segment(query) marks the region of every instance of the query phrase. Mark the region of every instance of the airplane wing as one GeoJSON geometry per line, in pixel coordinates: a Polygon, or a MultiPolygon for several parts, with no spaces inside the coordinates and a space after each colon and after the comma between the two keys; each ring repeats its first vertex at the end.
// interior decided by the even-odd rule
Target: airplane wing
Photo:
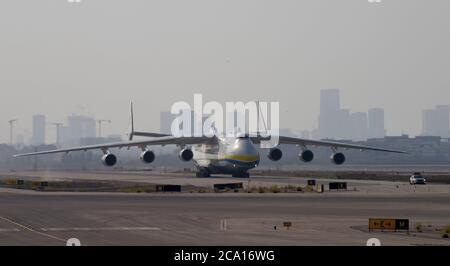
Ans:
{"type": "MultiPolygon", "coordinates": [[[[365,150],[378,151],[396,153],[407,154],[407,152],[403,151],[374,147],[361,145],[357,145],[338,142],[330,141],[323,141],[313,140],[283,136],[279,136],[279,144],[293,144],[301,146],[307,146],[307,145],[328,147],[336,149],[338,148],[351,149],[365,150]]],[[[263,137],[259,136],[253,136],[252,139],[253,143],[257,144],[264,140],[269,140],[270,138],[263,137]]]]}
{"type": "Polygon", "coordinates": [[[189,145],[214,143],[218,140],[216,138],[202,137],[170,137],[162,137],[154,139],[149,140],[133,141],[128,141],[95,145],[83,146],[71,148],[63,149],[58,149],[46,151],[37,152],[21,154],[14,155],[15,158],[38,155],[50,154],[59,153],[67,153],[77,151],[84,151],[98,149],[105,151],[111,148],[136,147],[142,147],[160,145],[189,145]]]}
{"type": "Polygon", "coordinates": [[[168,137],[172,135],[167,134],[158,133],[148,132],[144,132],[132,131],[131,134],[131,138],[132,140],[133,136],[150,137],[168,137]]]}

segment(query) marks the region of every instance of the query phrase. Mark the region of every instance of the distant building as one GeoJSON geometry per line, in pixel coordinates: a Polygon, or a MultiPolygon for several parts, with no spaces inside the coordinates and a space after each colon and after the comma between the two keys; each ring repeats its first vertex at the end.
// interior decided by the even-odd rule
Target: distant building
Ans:
{"type": "Polygon", "coordinates": [[[36,146],[45,144],[46,126],[46,119],[45,115],[34,115],[32,119],[32,145],[36,146]]]}
{"type": "Polygon", "coordinates": [[[385,123],[384,110],[383,108],[372,108],[368,110],[368,137],[371,138],[384,138],[386,135],[385,123]]]}
{"type": "Polygon", "coordinates": [[[359,141],[368,139],[369,138],[383,138],[386,134],[384,116],[384,109],[380,108],[375,108],[369,109],[368,113],[362,112],[351,113],[349,109],[342,109],[340,105],[340,100],[339,89],[327,89],[321,90],[320,97],[320,111],[317,130],[312,132],[312,138],[317,139],[358,140],[359,141]]]}
{"type": "Polygon", "coordinates": [[[449,137],[450,133],[450,110],[449,105],[439,105],[434,109],[423,110],[422,115],[422,136],[439,136],[444,138],[449,137]]]}
{"type": "Polygon", "coordinates": [[[82,139],[96,138],[96,122],[94,118],[88,116],[76,115],[72,115],[67,118],[67,126],[61,127],[61,144],[66,146],[80,145],[82,139]]]}
{"type": "Polygon", "coordinates": [[[422,135],[426,136],[430,136],[434,135],[434,128],[436,123],[435,122],[434,110],[428,109],[422,111],[422,135]]]}
{"type": "Polygon", "coordinates": [[[64,146],[68,146],[70,143],[70,131],[68,126],[61,126],[60,128],[59,145],[64,146]]]}
{"type": "Polygon", "coordinates": [[[335,88],[333,89],[325,89],[321,90],[320,95],[320,113],[323,114],[328,114],[337,110],[340,109],[340,93],[339,89],[335,88]]]}
{"type": "Polygon", "coordinates": [[[318,122],[318,126],[317,137],[322,139],[329,138],[342,138],[344,134],[341,127],[343,126],[342,122],[346,123],[347,117],[346,118],[347,112],[340,109],[340,102],[339,89],[325,89],[320,91],[320,112],[318,122]]]}
{"type": "Polygon", "coordinates": [[[351,139],[357,141],[367,140],[368,123],[367,118],[367,114],[363,112],[355,112],[357,113],[353,113],[350,115],[351,125],[351,130],[352,130],[351,134],[351,139]]]}
{"type": "Polygon", "coordinates": [[[352,125],[350,117],[350,110],[348,109],[340,109],[336,112],[335,117],[335,127],[333,130],[334,134],[330,136],[331,138],[342,139],[351,139],[352,137],[352,125]]]}

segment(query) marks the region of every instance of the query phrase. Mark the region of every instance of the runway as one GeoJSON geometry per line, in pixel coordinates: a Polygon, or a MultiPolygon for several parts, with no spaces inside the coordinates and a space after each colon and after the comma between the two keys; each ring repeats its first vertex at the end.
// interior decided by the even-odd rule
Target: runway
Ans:
{"type": "MultiPolygon", "coordinates": [[[[296,177],[274,176],[252,176],[250,179],[246,178],[231,178],[230,176],[218,175],[208,178],[198,178],[192,173],[165,173],[154,171],[36,171],[38,172],[31,171],[27,172],[0,172],[0,180],[12,179],[17,180],[19,179],[37,181],[68,181],[73,180],[80,181],[109,181],[175,185],[205,187],[211,187],[215,184],[220,183],[229,183],[242,182],[244,186],[255,187],[264,186],[269,187],[275,185],[281,186],[290,185],[306,185],[308,179],[316,179],[313,177],[296,177]]],[[[430,183],[426,186],[411,186],[406,182],[374,180],[354,180],[332,179],[317,179],[317,183],[326,185],[330,182],[340,181],[341,182],[348,182],[348,187],[355,195],[355,192],[364,195],[371,194],[378,195],[383,193],[392,194],[400,194],[404,193],[408,195],[426,193],[426,194],[445,193],[450,194],[450,185],[434,184],[430,183]]]]}
{"type": "Polygon", "coordinates": [[[344,192],[286,194],[138,194],[112,193],[73,193],[61,192],[49,193],[9,189],[0,189],[0,245],[64,245],[68,238],[78,238],[83,245],[296,245],[365,245],[368,238],[375,237],[380,239],[383,245],[450,245],[450,240],[441,238],[436,228],[450,223],[450,198],[448,193],[423,192],[414,194],[401,193],[397,194],[378,193],[366,194],[359,192],[344,192]],[[367,226],[369,217],[396,218],[409,218],[412,227],[419,223],[424,227],[423,232],[383,232],[368,232],[367,226]],[[283,226],[283,222],[291,222],[293,226],[288,229],[283,226]]]}

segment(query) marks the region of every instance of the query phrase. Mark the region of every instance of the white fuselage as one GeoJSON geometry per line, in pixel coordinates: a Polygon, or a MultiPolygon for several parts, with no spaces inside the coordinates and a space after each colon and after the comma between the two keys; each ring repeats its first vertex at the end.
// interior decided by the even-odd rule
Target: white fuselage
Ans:
{"type": "Polygon", "coordinates": [[[201,170],[206,170],[210,173],[221,174],[229,174],[241,172],[246,172],[250,169],[254,168],[259,165],[260,157],[259,153],[249,137],[242,137],[240,138],[218,138],[218,144],[207,144],[197,145],[193,147],[194,156],[193,160],[196,167],[201,170]]]}

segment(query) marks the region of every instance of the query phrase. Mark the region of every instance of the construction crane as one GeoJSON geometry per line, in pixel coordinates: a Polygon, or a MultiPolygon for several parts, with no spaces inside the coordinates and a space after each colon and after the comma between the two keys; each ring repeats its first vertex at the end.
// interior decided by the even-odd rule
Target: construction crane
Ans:
{"type": "Polygon", "coordinates": [[[111,123],[111,120],[107,120],[99,119],[100,120],[96,120],[98,124],[98,136],[101,137],[102,137],[102,124],[105,123],[111,123]]]}
{"type": "Polygon", "coordinates": [[[50,123],[50,124],[55,126],[56,128],[56,146],[58,146],[59,147],[61,143],[60,142],[60,135],[61,137],[60,132],[61,128],[63,125],[63,123],[50,123]]]}
{"type": "Polygon", "coordinates": [[[10,126],[10,145],[13,145],[13,129],[14,123],[18,121],[18,119],[13,119],[8,121],[10,126]]]}

